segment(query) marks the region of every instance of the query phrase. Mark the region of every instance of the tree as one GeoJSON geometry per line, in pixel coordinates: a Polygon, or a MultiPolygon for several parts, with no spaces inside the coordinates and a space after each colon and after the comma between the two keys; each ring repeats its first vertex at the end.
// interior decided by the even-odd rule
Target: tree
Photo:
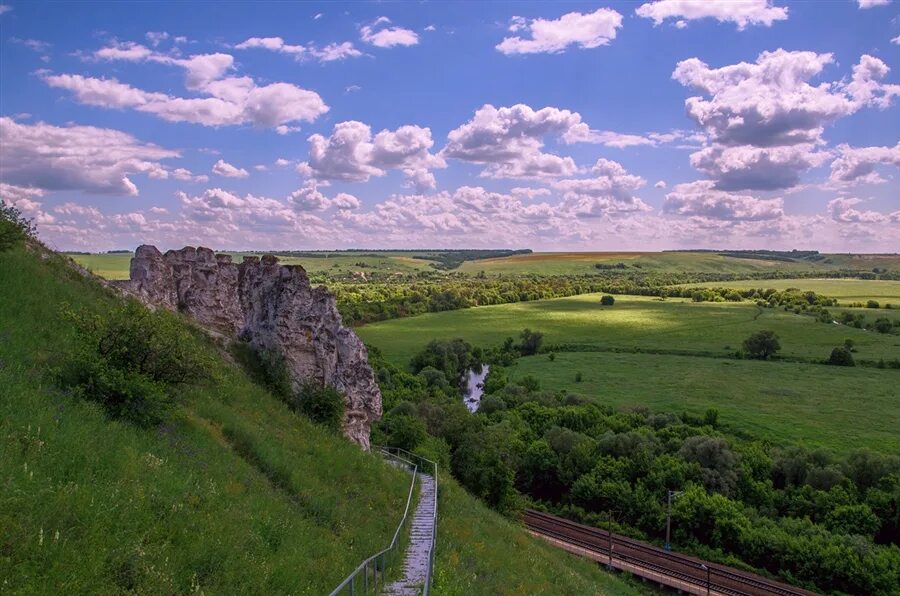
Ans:
{"type": "Polygon", "coordinates": [[[32,220],[25,218],[15,206],[0,199],[0,253],[12,248],[27,238],[34,238],[36,231],[32,220]]]}
{"type": "Polygon", "coordinates": [[[875,300],[869,299],[866,304],[866,308],[878,309],[880,306],[879,302],[875,300]]]}
{"type": "Polygon", "coordinates": [[[519,347],[521,354],[524,356],[536,354],[539,350],[543,341],[543,333],[525,328],[520,335],[522,341],[519,347]]]}
{"type": "Polygon", "coordinates": [[[855,366],[855,363],[851,353],[846,347],[835,347],[832,351],[827,363],[831,365],[842,366],[855,366]]]}
{"type": "Polygon", "coordinates": [[[753,334],[743,342],[743,351],[752,358],[766,359],[775,354],[781,347],[777,336],[773,331],[767,330],[763,330],[753,334]]]}
{"type": "Polygon", "coordinates": [[[887,318],[882,317],[877,319],[874,323],[873,327],[877,332],[882,333],[890,333],[893,328],[893,323],[887,318]]]}
{"type": "Polygon", "coordinates": [[[606,306],[610,306],[614,305],[615,301],[615,298],[611,295],[603,295],[600,300],[601,305],[606,306]]]}

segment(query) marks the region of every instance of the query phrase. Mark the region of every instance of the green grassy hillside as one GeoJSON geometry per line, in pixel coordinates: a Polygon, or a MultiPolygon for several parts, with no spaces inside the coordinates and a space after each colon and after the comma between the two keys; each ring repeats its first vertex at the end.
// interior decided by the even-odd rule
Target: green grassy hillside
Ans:
{"type": "MultiPolygon", "coordinates": [[[[55,387],[53,370],[72,347],[68,325],[60,313],[64,304],[102,314],[117,298],[98,284],[75,273],[61,257],[43,251],[18,249],[0,254],[0,564],[1,591],[12,593],[169,593],[199,591],[210,593],[326,593],[361,560],[389,542],[408,490],[408,476],[292,412],[219,355],[215,345],[198,334],[195,349],[208,352],[215,364],[211,379],[180,390],[180,402],[164,424],[147,430],[109,419],[96,405],[75,399],[55,387]]],[[[514,593],[582,594],[591,592],[630,593],[629,587],[591,565],[537,542],[447,481],[441,500],[437,594],[514,593]]]]}
{"type": "MultiPolygon", "coordinates": [[[[616,296],[615,307],[601,307],[597,293],[567,298],[508,304],[430,314],[369,324],[357,330],[363,340],[380,348],[388,359],[403,367],[430,339],[462,337],[475,345],[489,346],[499,344],[508,336],[516,337],[524,327],[544,332],[547,344],[582,344],[604,348],[667,350],[714,353],[724,355],[739,348],[743,340],[756,330],[771,329],[781,337],[782,355],[818,359],[826,358],[834,346],[843,344],[845,338],[853,339],[858,350],[856,358],[872,360],[900,358],[900,338],[842,326],[819,323],[812,318],[777,309],[762,309],[750,303],[693,303],[686,299],[670,299],[663,301],[652,297],[616,296]]],[[[894,311],[879,310],[880,314],[894,311]]]]}
{"type": "Polygon", "coordinates": [[[778,280],[764,280],[685,284],[684,287],[721,287],[741,289],[772,288],[778,290],[785,290],[791,288],[796,288],[805,291],[812,291],[826,296],[838,298],[841,305],[856,302],[865,302],[870,299],[876,300],[883,306],[891,302],[900,308],[900,281],[886,280],[832,279],[780,279],[778,280]]]}

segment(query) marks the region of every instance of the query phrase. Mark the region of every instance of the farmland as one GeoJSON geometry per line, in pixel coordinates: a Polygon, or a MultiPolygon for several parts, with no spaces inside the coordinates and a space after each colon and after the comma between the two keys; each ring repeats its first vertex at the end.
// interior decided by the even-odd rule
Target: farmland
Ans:
{"type": "Polygon", "coordinates": [[[692,287],[711,286],[740,289],[769,288],[780,290],[795,288],[805,291],[811,291],[828,296],[838,298],[841,305],[859,302],[864,303],[870,299],[878,301],[881,306],[892,303],[900,308],[900,281],[884,280],[837,279],[774,279],[776,280],[731,281],[708,283],[683,284],[683,287],[692,287]]]}

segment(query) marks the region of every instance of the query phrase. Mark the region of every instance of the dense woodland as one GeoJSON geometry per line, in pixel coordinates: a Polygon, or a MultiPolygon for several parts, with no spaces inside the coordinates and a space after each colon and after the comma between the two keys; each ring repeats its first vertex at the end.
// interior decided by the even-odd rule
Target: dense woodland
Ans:
{"type": "Polygon", "coordinates": [[[541,333],[530,331],[498,348],[480,349],[461,340],[432,342],[403,371],[372,354],[383,393],[385,415],[373,434],[373,441],[405,447],[437,459],[465,486],[496,509],[513,516],[527,505],[582,521],[660,543],[664,536],[667,490],[680,491],[671,509],[674,548],[732,565],[754,568],[819,591],[879,594],[895,593],[900,577],[900,458],[863,450],[839,456],[824,450],[808,451],[801,446],[775,445],[735,431],[711,409],[702,418],[675,412],[654,412],[641,407],[619,412],[603,405],[602,396],[583,396],[541,389],[539,380],[527,377],[518,384],[507,382],[504,366],[522,355],[541,351],[541,333]],[[492,365],[478,413],[470,414],[462,403],[460,388],[465,371],[486,361],[492,365]]]}

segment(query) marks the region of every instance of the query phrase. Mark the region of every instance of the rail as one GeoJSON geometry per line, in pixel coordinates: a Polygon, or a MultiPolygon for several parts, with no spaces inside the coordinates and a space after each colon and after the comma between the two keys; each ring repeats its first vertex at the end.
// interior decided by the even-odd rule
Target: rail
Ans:
{"type": "Polygon", "coordinates": [[[402,454],[411,460],[417,461],[421,468],[433,470],[434,488],[435,494],[434,505],[432,515],[432,534],[430,554],[426,572],[426,578],[424,583],[422,592],[423,596],[428,596],[433,578],[434,559],[435,553],[437,530],[437,512],[439,491],[438,482],[438,465],[433,461],[401,448],[385,446],[376,447],[383,453],[393,456],[395,451],[398,457],[402,454]]]}
{"type": "Polygon", "coordinates": [[[379,569],[381,574],[381,582],[382,588],[386,581],[387,568],[393,563],[399,543],[400,533],[407,521],[418,472],[418,465],[400,456],[399,454],[395,455],[382,448],[382,453],[409,467],[412,472],[412,479],[404,512],[389,546],[366,559],[352,572],[332,591],[330,596],[337,596],[347,589],[350,596],[369,593],[370,587],[374,593],[378,593],[379,581],[379,569]],[[357,592],[357,585],[360,575],[362,592],[357,592]]]}
{"type": "Polygon", "coordinates": [[[610,557],[610,565],[614,557],[625,563],[665,576],[722,594],[738,596],[764,594],[774,594],[786,596],[810,595],[811,592],[746,572],[713,564],[656,547],[642,542],[538,511],[527,510],[524,519],[526,526],[533,531],[591,552],[610,557]]]}

